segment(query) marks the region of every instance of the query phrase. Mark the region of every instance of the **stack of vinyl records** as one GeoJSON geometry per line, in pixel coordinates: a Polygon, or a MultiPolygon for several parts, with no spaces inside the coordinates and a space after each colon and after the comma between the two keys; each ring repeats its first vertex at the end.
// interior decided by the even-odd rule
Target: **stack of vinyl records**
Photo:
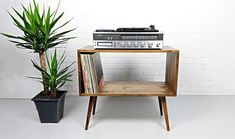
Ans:
{"type": "Polygon", "coordinates": [[[90,94],[99,93],[102,89],[104,85],[103,72],[101,64],[100,54],[98,53],[94,53],[92,54],[81,54],[81,61],[82,71],[84,83],[85,92],[86,94],[90,94]]]}

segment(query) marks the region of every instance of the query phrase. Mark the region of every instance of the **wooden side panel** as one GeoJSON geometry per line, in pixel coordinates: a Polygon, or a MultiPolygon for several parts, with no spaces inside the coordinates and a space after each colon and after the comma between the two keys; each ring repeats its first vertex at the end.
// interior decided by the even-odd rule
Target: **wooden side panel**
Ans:
{"type": "Polygon", "coordinates": [[[81,66],[81,54],[79,51],[77,54],[77,62],[78,66],[77,64],[78,68],[78,85],[79,95],[80,95],[85,92],[83,78],[81,66]]]}
{"type": "Polygon", "coordinates": [[[166,61],[166,72],[165,81],[173,91],[175,94],[176,96],[177,94],[177,88],[178,78],[178,74],[179,58],[179,52],[169,52],[168,54],[167,52],[166,61]]]}

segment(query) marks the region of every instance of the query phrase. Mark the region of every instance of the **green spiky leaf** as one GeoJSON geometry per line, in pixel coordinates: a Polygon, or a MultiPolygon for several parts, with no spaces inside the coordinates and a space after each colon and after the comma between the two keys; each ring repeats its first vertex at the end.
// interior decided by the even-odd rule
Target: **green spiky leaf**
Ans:
{"type": "MultiPolygon", "coordinates": [[[[32,5],[31,2],[28,7],[27,7],[22,4],[23,9],[22,13],[17,10],[14,8],[12,8],[16,16],[13,16],[13,14],[9,12],[8,12],[13,21],[17,28],[21,30],[24,34],[23,36],[20,36],[22,41],[26,41],[29,45],[29,47],[27,47],[21,46],[28,49],[34,50],[34,52],[38,53],[41,51],[46,51],[46,50],[57,46],[65,43],[71,39],[73,39],[76,37],[67,37],[66,39],[65,35],[76,29],[66,30],[61,32],[55,33],[60,29],[61,29],[71,21],[71,20],[65,22],[60,25],[57,25],[59,20],[61,20],[64,14],[64,12],[63,12],[57,16],[58,9],[59,7],[59,3],[57,9],[52,13],[51,14],[51,9],[49,6],[46,11],[44,7],[43,8],[42,12],[40,12],[40,7],[35,0],[33,0],[33,1],[32,5]]],[[[5,35],[8,33],[3,33],[1,34],[12,39],[19,39],[19,36],[9,35],[5,35]]],[[[17,42],[16,44],[18,46],[19,46],[17,42]]]]}
{"type": "Polygon", "coordinates": [[[38,80],[44,85],[47,85],[49,88],[49,90],[57,90],[63,86],[67,81],[72,81],[68,78],[72,77],[72,74],[75,70],[76,69],[69,71],[69,69],[75,62],[63,68],[61,68],[61,66],[64,62],[65,58],[66,57],[65,52],[60,56],[62,57],[58,57],[56,49],[55,49],[54,53],[50,56],[46,55],[48,67],[49,67],[47,71],[46,71],[40,67],[33,61],[32,60],[33,65],[36,69],[44,74],[46,80],[41,79],[43,78],[37,77],[29,77],[38,80]],[[50,59],[48,58],[49,56],[50,58],[50,59]]]}

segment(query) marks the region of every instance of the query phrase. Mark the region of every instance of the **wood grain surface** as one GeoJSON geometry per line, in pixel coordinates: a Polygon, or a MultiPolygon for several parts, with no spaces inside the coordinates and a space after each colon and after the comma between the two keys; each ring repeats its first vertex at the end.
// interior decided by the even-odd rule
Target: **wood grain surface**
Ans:
{"type": "Polygon", "coordinates": [[[109,82],[105,82],[105,84],[102,92],[94,94],[84,94],[86,93],[79,94],[82,96],[175,96],[175,95],[171,88],[169,88],[169,86],[163,82],[148,82],[130,81],[111,81],[109,82]]]}
{"type": "Polygon", "coordinates": [[[158,49],[93,49],[95,48],[91,45],[87,45],[89,46],[86,46],[77,50],[78,52],[83,53],[88,53],[103,52],[121,53],[160,53],[173,52],[177,52],[180,50],[171,47],[169,46],[165,46],[161,49],[160,50],[158,49]]]}

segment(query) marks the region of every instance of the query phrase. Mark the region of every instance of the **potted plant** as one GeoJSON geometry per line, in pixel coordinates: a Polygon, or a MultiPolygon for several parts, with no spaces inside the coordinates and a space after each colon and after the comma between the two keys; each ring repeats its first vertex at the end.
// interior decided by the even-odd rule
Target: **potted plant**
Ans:
{"type": "Polygon", "coordinates": [[[54,91],[49,91],[50,86],[48,85],[48,81],[46,73],[42,71],[47,71],[46,59],[46,55],[45,52],[49,49],[65,43],[69,40],[74,38],[76,37],[65,37],[65,35],[74,30],[76,28],[60,32],[58,31],[61,29],[71,21],[70,19],[69,21],[62,23],[64,24],[57,25],[59,20],[61,19],[64,14],[64,12],[58,15],[57,16],[58,12],[59,4],[55,11],[51,12],[51,10],[49,6],[46,10],[44,7],[42,12],[41,12],[38,4],[33,0],[33,4],[30,3],[28,7],[26,8],[23,4],[22,6],[23,10],[22,12],[18,12],[17,10],[13,8],[14,11],[18,19],[15,17],[9,12],[8,12],[17,28],[21,30],[23,34],[22,36],[10,35],[11,34],[1,33],[1,34],[9,38],[11,42],[15,43],[17,47],[27,49],[35,53],[39,54],[40,68],[43,70],[41,71],[43,86],[43,90],[41,94],[43,94],[43,96],[48,96],[47,100],[48,99],[51,98],[52,100],[55,96],[53,92],[54,91]]]}
{"type": "Polygon", "coordinates": [[[41,77],[29,77],[37,80],[48,87],[48,92],[50,95],[45,94],[44,90],[41,92],[33,98],[32,97],[32,101],[34,101],[39,114],[40,120],[43,123],[58,123],[63,116],[64,104],[65,95],[67,91],[63,91],[59,90],[67,81],[71,81],[69,78],[71,77],[74,70],[70,71],[68,71],[70,66],[75,63],[74,62],[68,66],[63,68],[61,68],[66,56],[65,57],[65,53],[59,58],[58,59],[56,49],[54,53],[54,54],[50,56],[50,60],[46,54],[46,57],[48,67],[47,71],[40,67],[36,62],[32,61],[33,65],[36,69],[44,74],[44,79],[41,77]]]}

